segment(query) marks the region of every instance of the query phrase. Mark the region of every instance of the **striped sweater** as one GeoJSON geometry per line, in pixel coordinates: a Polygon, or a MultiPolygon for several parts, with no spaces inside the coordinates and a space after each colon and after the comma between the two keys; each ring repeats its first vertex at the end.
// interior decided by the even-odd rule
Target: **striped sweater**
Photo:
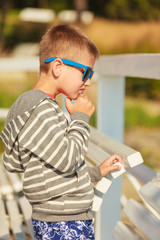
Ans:
{"type": "Polygon", "coordinates": [[[32,206],[32,217],[37,220],[53,222],[58,221],[86,220],[93,218],[91,209],[94,195],[92,182],[98,182],[101,178],[99,167],[87,168],[85,160],[89,138],[89,116],[83,113],[79,112],[71,114],[71,120],[69,124],[64,114],[58,105],[56,101],[40,90],[31,90],[21,95],[12,106],[5,122],[4,128],[0,135],[6,147],[4,155],[4,166],[8,171],[24,173],[23,182],[23,191],[26,197],[32,206]]]}

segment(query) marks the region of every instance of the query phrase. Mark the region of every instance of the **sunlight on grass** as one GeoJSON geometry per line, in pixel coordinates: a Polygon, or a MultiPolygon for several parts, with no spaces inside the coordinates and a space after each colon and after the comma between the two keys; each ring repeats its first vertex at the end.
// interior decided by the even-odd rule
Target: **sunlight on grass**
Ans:
{"type": "Polygon", "coordinates": [[[130,106],[126,106],[125,109],[125,126],[126,128],[136,126],[153,127],[160,127],[160,112],[158,115],[154,116],[152,115],[143,108],[139,106],[132,107],[130,106]]]}
{"type": "Polygon", "coordinates": [[[106,20],[102,18],[96,18],[93,22],[90,27],[82,27],[86,32],[98,46],[102,54],[128,53],[146,53],[150,52],[155,53],[160,51],[160,44],[159,46],[160,38],[160,33],[159,29],[160,25],[160,22],[156,21],[146,22],[132,22],[116,21],[112,21],[106,20]]]}

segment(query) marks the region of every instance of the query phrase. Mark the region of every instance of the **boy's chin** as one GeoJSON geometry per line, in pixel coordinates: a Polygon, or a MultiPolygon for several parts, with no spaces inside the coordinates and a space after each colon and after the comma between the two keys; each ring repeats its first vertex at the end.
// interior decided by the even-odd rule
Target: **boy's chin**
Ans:
{"type": "Polygon", "coordinates": [[[80,95],[81,97],[81,94],[79,94],[72,96],[68,96],[68,98],[72,100],[76,100],[80,95]]]}

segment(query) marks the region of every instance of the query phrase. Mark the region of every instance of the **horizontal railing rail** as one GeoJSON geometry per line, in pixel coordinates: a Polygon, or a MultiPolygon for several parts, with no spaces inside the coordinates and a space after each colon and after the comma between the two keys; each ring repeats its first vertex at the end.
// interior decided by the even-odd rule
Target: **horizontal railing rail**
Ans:
{"type": "MultiPolygon", "coordinates": [[[[105,76],[125,76],[145,78],[156,79],[160,80],[160,71],[159,67],[160,63],[160,54],[122,54],[124,55],[120,55],[110,56],[102,55],[99,60],[95,63],[95,71],[105,76]]],[[[22,72],[28,71],[30,72],[39,70],[39,58],[35,56],[29,57],[30,56],[26,57],[10,57],[0,58],[0,72],[9,72],[24,71],[22,72]]]]}
{"type": "Polygon", "coordinates": [[[124,55],[101,56],[101,58],[96,62],[95,67],[96,71],[101,74],[105,76],[123,76],[127,77],[127,76],[131,77],[135,77],[160,80],[160,70],[158,66],[159,66],[160,62],[160,54],[122,54],[124,55]]]}

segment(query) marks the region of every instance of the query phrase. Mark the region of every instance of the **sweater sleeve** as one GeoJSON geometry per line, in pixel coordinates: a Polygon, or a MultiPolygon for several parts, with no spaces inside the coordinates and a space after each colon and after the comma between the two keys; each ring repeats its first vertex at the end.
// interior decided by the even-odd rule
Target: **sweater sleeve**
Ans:
{"type": "Polygon", "coordinates": [[[99,166],[95,166],[97,167],[88,167],[88,171],[91,179],[91,182],[94,183],[99,182],[102,178],[102,177],[99,166]]]}
{"type": "Polygon", "coordinates": [[[83,113],[78,112],[71,115],[71,121],[69,125],[67,125],[66,120],[62,111],[61,111],[56,103],[45,100],[40,104],[36,107],[23,128],[19,136],[19,143],[21,148],[28,150],[33,154],[35,154],[42,161],[61,172],[71,172],[76,170],[84,161],[85,156],[87,152],[87,149],[89,137],[89,131],[90,131],[88,123],[89,119],[89,116],[83,113]]]}

